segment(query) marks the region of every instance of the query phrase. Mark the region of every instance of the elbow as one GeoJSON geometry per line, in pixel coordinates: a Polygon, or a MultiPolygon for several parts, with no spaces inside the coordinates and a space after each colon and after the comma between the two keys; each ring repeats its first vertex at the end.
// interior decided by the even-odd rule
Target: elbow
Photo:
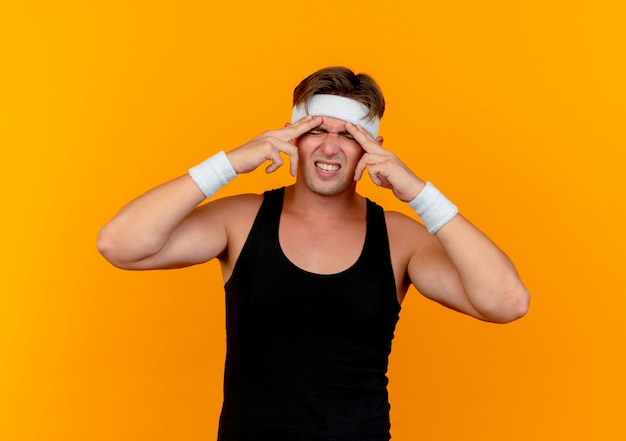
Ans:
{"type": "Polygon", "coordinates": [[[121,258],[122,252],[109,228],[106,225],[99,233],[97,237],[96,246],[99,253],[110,263],[114,266],[123,269],[131,269],[126,265],[124,265],[124,260],[121,258]]]}
{"type": "Polygon", "coordinates": [[[524,317],[528,312],[530,304],[530,295],[528,291],[521,281],[520,281],[514,292],[510,295],[514,300],[512,310],[512,321],[524,317]]]}
{"type": "Polygon", "coordinates": [[[530,295],[526,288],[520,283],[520,285],[507,291],[505,295],[501,298],[505,299],[500,302],[499,307],[495,308],[492,314],[488,315],[489,321],[502,324],[509,323],[524,317],[528,313],[530,302],[530,295]]]}
{"type": "Polygon", "coordinates": [[[109,234],[106,225],[99,233],[97,237],[96,246],[98,251],[107,261],[116,266],[115,261],[115,249],[114,242],[109,234]]]}
{"type": "Polygon", "coordinates": [[[149,243],[136,239],[132,240],[128,238],[128,234],[124,234],[123,230],[120,230],[108,224],[99,232],[96,243],[96,247],[98,251],[109,263],[118,268],[126,270],[136,270],[155,269],[154,263],[149,261],[155,254],[148,251],[156,248],[155,243],[149,243]]]}

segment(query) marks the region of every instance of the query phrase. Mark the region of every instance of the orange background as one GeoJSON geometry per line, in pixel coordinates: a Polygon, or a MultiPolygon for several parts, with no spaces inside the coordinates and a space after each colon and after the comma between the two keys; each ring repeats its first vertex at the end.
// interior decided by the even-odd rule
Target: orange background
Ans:
{"type": "MultiPolygon", "coordinates": [[[[125,202],[153,186],[178,175],[218,150],[233,148],[265,129],[281,127],[289,118],[291,91],[300,79],[318,68],[339,63],[372,74],[383,88],[389,107],[381,126],[386,148],[392,149],[423,178],[431,180],[512,257],[532,295],[531,311],[523,320],[503,326],[482,323],[447,310],[410,292],[404,304],[389,368],[393,434],[395,440],[609,440],[626,439],[624,416],[626,388],[624,257],[625,242],[624,151],[626,144],[626,6],[622,0],[501,2],[496,0],[385,2],[367,0],[319,3],[286,1],[200,2],[202,1],[4,1],[0,6],[0,122],[2,215],[0,269],[0,440],[214,440],[221,400],[221,380],[225,347],[222,282],[215,262],[184,270],[135,273],[114,269],[95,252],[96,232],[125,202]]],[[[218,195],[260,191],[292,182],[285,169],[267,177],[262,170],[236,179],[218,195]]],[[[363,181],[359,191],[389,208],[410,213],[387,192],[363,181]]]]}

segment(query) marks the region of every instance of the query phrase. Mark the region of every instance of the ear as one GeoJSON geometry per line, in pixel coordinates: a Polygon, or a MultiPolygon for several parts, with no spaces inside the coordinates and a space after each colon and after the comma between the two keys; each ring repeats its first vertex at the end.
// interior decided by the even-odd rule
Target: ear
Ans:
{"type": "Polygon", "coordinates": [[[384,141],[383,137],[379,136],[376,137],[376,142],[381,146],[383,145],[383,141],[384,141]]]}

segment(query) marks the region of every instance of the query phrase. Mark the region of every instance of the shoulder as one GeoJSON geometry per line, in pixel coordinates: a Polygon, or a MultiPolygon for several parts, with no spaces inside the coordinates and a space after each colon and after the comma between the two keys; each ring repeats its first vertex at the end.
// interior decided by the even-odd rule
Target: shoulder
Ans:
{"type": "Polygon", "coordinates": [[[402,302],[411,280],[408,274],[409,266],[416,256],[423,255],[431,244],[434,237],[428,233],[425,227],[415,219],[399,212],[391,211],[384,211],[391,260],[396,280],[399,301],[402,302]]]}
{"type": "Polygon", "coordinates": [[[200,206],[196,210],[196,215],[200,218],[210,223],[216,222],[222,225],[228,230],[237,230],[237,227],[251,224],[255,217],[263,201],[263,194],[242,194],[240,195],[228,196],[223,198],[212,200],[200,206]]]}
{"type": "Polygon", "coordinates": [[[399,212],[391,211],[384,211],[390,246],[392,254],[399,254],[408,259],[425,251],[429,248],[438,244],[438,240],[426,230],[426,228],[416,219],[399,212]]]}
{"type": "Polygon", "coordinates": [[[241,195],[228,196],[223,198],[212,200],[200,206],[198,210],[212,216],[217,216],[222,215],[227,219],[232,219],[232,216],[237,215],[242,215],[248,212],[256,212],[263,201],[263,194],[239,194],[241,195]]]}
{"type": "Polygon", "coordinates": [[[424,226],[415,219],[399,212],[393,211],[384,211],[385,221],[388,229],[390,233],[398,232],[403,233],[409,233],[412,235],[419,235],[428,234],[428,233],[424,226]]]}

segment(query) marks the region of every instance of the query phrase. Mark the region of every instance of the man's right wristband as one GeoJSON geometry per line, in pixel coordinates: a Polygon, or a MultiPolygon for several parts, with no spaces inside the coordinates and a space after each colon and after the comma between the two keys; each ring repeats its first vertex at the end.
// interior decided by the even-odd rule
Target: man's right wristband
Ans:
{"type": "Polygon", "coordinates": [[[452,219],[458,212],[458,208],[452,203],[437,189],[428,181],[425,186],[421,191],[413,200],[407,203],[420,217],[424,223],[429,233],[434,234],[452,219]]]}
{"type": "Polygon", "coordinates": [[[231,180],[237,176],[237,174],[227,157],[224,151],[220,151],[200,164],[189,169],[189,174],[193,180],[207,198],[213,196],[217,191],[231,180]]]}

